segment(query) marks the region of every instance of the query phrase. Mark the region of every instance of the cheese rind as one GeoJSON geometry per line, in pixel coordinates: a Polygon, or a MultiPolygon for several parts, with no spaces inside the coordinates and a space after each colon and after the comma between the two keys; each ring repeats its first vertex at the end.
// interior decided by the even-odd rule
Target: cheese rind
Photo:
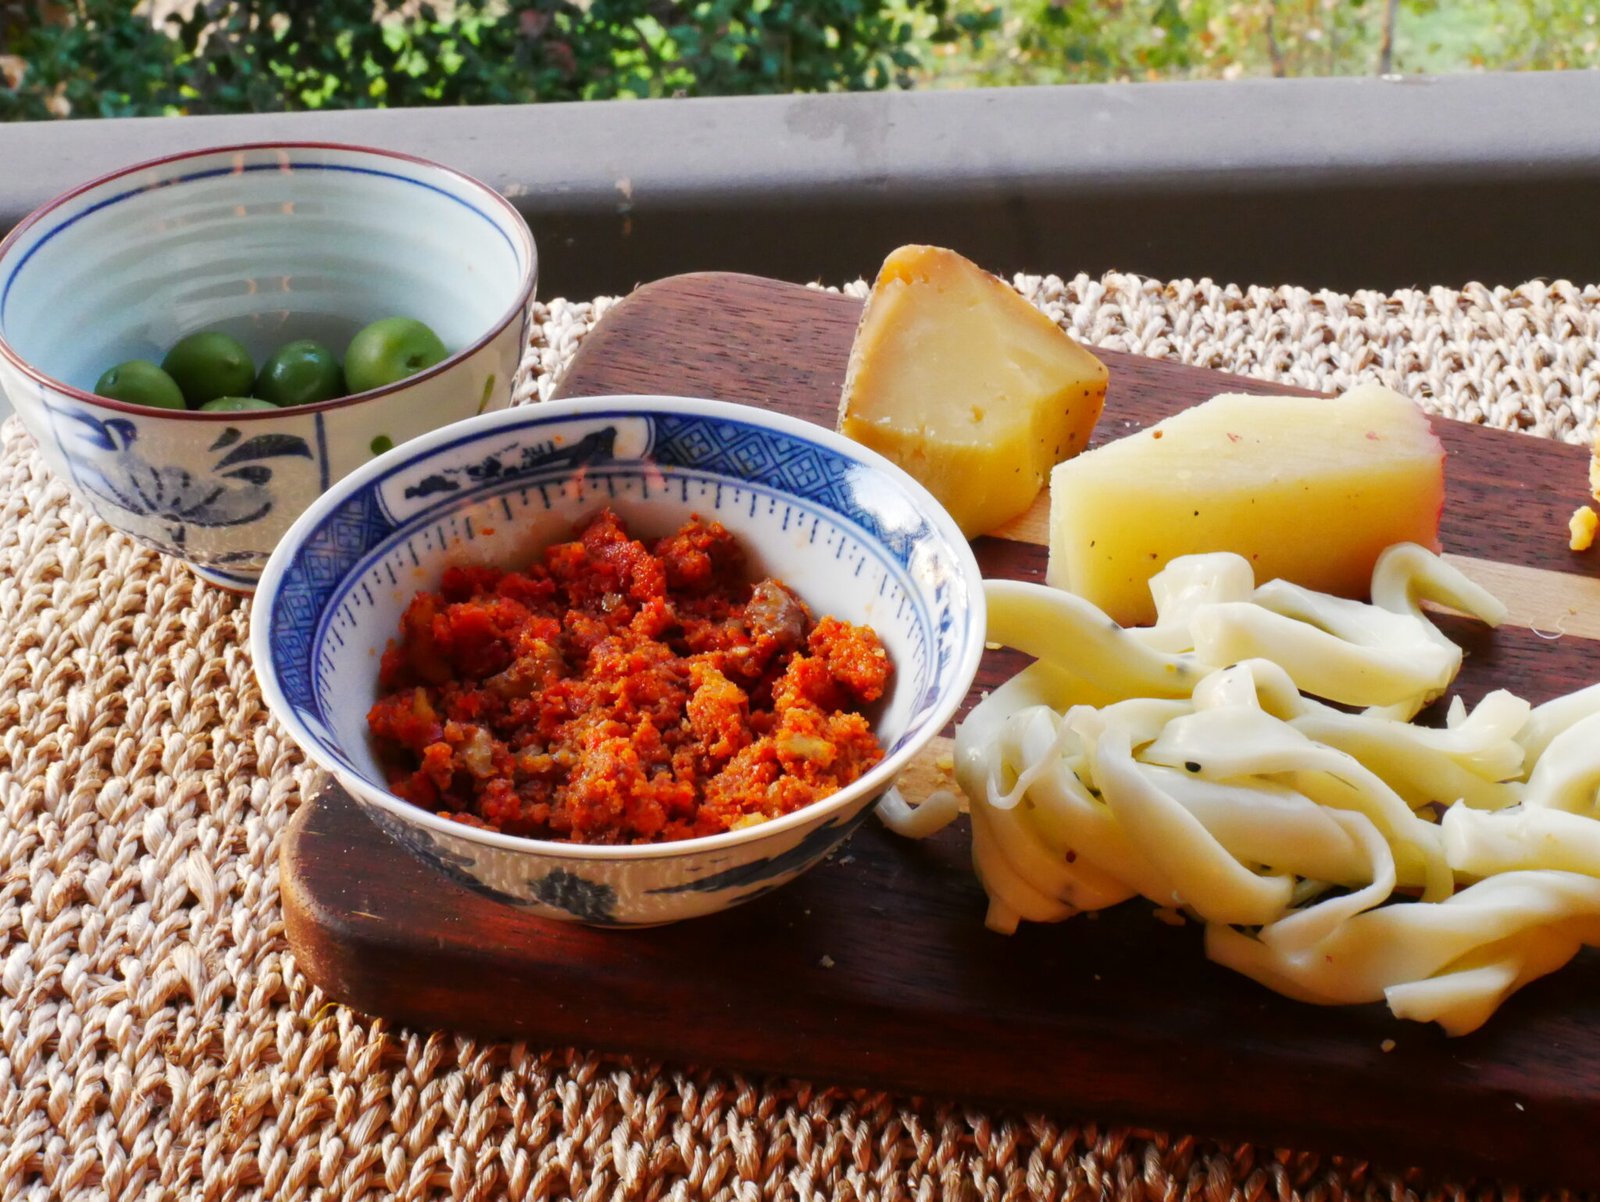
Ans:
{"type": "Polygon", "coordinates": [[[1336,398],[1224,395],[1058,466],[1052,474],[1048,582],[1086,597],[1123,624],[1148,623],[1156,617],[1147,581],[1169,561],[1179,555],[1227,550],[1250,559],[1258,580],[1287,579],[1315,590],[1365,597],[1376,558],[1387,545],[1411,541],[1438,551],[1438,525],[1444,498],[1444,450],[1425,415],[1405,397],[1377,385],[1365,385],[1336,398]]]}
{"type": "Polygon", "coordinates": [[[1107,381],[1105,366],[1008,285],[952,251],[930,246],[905,246],[888,256],[871,291],[851,352],[840,405],[839,431],[889,457],[922,483],[946,507],[969,538],[993,529],[1026,510],[1042,487],[1052,466],[1084,448],[1103,405],[1107,381]]]}

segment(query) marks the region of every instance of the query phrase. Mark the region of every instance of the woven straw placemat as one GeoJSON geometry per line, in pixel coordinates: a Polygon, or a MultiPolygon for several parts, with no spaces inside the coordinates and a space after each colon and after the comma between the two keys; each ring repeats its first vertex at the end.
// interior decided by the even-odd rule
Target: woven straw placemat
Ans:
{"type": "MultiPolygon", "coordinates": [[[[315,777],[263,709],[246,650],[249,604],[106,528],[71,501],[12,418],[0,454],[0,1163],[0,1199],[566,1198],[777,1199],[1376,1199],[1522,1196],[1511,1186],[1446,1180],[1350,1160],[802,1083],[391,1028],[330,1003],[301,976],[283,938],[275,853],[287,819],[315,777]]],[[[1375,377],[1449,415],[1579,442],[1592,438],[1600,392],[1600,290],[1560,284],[1344,296],[1109,277],[1020,277],[1020,289],[1085,341],[1325,390],[1375,377]]],[[[543,396],[609,302],[542,304],[520,396],[543,396]]]]}

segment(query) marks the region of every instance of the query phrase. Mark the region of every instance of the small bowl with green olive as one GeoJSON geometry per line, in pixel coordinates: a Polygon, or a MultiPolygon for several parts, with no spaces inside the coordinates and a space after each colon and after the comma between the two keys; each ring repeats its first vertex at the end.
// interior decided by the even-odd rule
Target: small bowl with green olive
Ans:
{"type": "Polygon", "coordinates": [[[0,388],[74,496],[114,527],[185,561],[209,581],[249,591],[282,533],[332,482],[396,445],[448,423],[511,404],[514,377],[527,344],[538,261],[531,233],[514,208],[490,188],[447,167],[396,153],[350,146],[258,143],[193,152],[129,167],[44,204],[0,243],[0,388]]]}

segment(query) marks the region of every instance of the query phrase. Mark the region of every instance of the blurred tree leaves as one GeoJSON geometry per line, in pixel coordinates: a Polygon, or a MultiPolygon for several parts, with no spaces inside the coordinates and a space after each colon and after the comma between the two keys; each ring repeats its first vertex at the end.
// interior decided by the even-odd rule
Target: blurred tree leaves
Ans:
{"type": "Polygon", "coordinates": [[[157,27],[125,0],[0,0],[0,119],[502,103],[623,97],[738,95],[939,85],[1369,74],[1384,64],[1399,73],[1600,66],[1599,7],[1591,0],[1135,0],[283,0],[191,0],[157,27]]]}
{"type": "MultiPolygon", "coordinates": [[[[1385,0],[1009,0],[994,32],[981,45],[946,59],[942,73],[963,82],[984,84],[1047,83],[1259,76],[1363,75],[1375,73],[1382,62],[1386,23],[1392,22],[1389,70],[1400,73],[1600,67],[1600,6],[1589,0],[1400,0],[1392,5],[1385,0]]],[[[996,0],[958,0],[964,11],[993,14],[996,0]]]]}
{"type": "Polygon", "coordinates": [[[14,86],[0,86],[0,118],[244,112],[610,98],[782,93],[910,86],[931,46],[977,35],[994,22],[985,13],[953,12],[947,0],[501,0],[486,4],[465,0],[287,0],[199,0],[155,27],[124,2],[75,0],[66,5],[3,0],[0,52],[25,65],[14,86]]]}

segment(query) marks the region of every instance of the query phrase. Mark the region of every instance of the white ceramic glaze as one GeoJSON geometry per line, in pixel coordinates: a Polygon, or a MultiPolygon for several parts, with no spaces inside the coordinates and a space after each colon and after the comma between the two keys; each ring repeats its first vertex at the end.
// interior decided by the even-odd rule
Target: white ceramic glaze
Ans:
{"type": "Polygon", "coordinates": [[[207,150],[141,164],[86,185],[43,206],[0,243],[0,385],[52,468],[106,522],[192,564],[203,576],[236,588],[251,588],[274,544],[307,503],[338,479],[386,449],[454,420],[508,405],[526,338],[537,263],[532,238],[518,213],[493,190],[451,169],[411,157],[357,146],[273,144],[207,150]],[[429,324],[454,353],[444,363],[388,388],[292,410],[212,414],[142,408],[91,395],[101,372],[128,358],[159,360],[178,339],[199,329],[221,329],[242,339],[258,364],[277,347],[295,338],[316,337],[340,353],[352,334],[369,321],[388,315],[412,316],[429,324]]]}
{"type": "Polygon", "coordinates": [[[613,926],[662,923],[720,910],[792,879],[844,839],[914,754],[948,722],[973,679],[983,646],[985,619],[980,575],[969,545],[944,510],[921,486],[880,456],[824,428],[753,408],[682,398],[603,397],[558,402],[484,415],[415,440],[336,483],[290,530],[263,573],[252,621],[252,654],[269,708],[307,753],[335,776],[385,829],[426,859],[477,889],[549,916],[613,926]],[[601,847],[518,838],[456,824],[410,805],[388,793],[364,723],[377,692],[378,660],[414,592],[434,586],[451,563],[521,564],[602,506],[611,506],[643,537],[669,533],[693,513],[716,518],[742,540],[756,573],[776,575],[798,591],[815,611],[874,626],[896,666],[892,689],[873,718],[887,758],[866,777],[813,807],[749,829],[665,845],[601,847]]]}

